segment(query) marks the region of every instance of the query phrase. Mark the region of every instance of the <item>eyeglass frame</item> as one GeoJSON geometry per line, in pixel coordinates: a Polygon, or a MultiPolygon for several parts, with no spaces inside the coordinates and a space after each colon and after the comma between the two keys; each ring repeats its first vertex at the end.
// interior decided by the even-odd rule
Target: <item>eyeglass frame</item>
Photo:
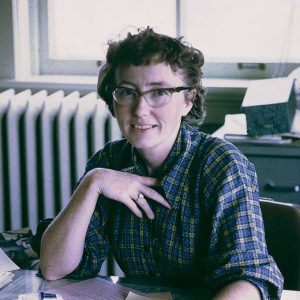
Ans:
{"type": "MultiPolygon", "coordinates": [[[[168,104],[170,101],[174,93],[178,93],[185,90],[195,90],[195,88],[193,87],[182,86],[176,87],[162,88],[158,88],[145,91],[140,91],[132,88],[121,86],[116,86],[112,92],[113,100],[118,104],[122,106],[132,106],[136,104],[141,97],[142,96],[150,107],[162,107],[168,104]],[[144,97],[149,93],[153,92],[156,91],[167,91],[171,93],[169,100],[161,105],[153,105],[149,104],[147,97],[144,97]],[[131,104],[123,104],[118,102],[115,95],[116,90],[122,88],[130,90],[134,92],[139,97],[137,97],[135,102],[131,104]]],[[[192,95],[195,96],[195,95],[196,94],[192,95]]]]}

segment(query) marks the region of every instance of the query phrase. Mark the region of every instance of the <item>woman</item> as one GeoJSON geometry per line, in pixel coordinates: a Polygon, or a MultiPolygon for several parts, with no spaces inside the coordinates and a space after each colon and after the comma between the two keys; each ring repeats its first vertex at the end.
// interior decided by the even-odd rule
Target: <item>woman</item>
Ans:
{"type": "Polygon", "coordinates": [[[148,28],[117,42],[110,42],[106,63],[99,73],[98,92],[116,118],[125,139],[109,143],[89,160],[86,170],[67,206],[56,218],[44,234],[41,247],[41,270],[46,278],[52,280],[67,276],[90,276],[98,273],[110,249],[126,276],[157,276],[175,280],[187,278],[206,284],[211,288],[215,299],[264,299],[280,297],[282,286],[282,277],[274,261],[267,253],[262,220],[259,204],[256,174],[253,165],[231,144],[200,132],[190,124],[201,124],[204,117],[204,94],[201,82],[201,68],[204,62],[202,53],[178,39],[155,33],[152,29],[148,28]]]}

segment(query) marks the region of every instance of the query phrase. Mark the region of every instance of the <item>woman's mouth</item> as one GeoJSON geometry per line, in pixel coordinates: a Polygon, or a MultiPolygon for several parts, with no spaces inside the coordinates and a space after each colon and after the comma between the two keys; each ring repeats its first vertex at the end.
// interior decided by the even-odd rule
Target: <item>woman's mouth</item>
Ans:
{"type": "Polygon", "coordinates": [[[157,125],[143,124],[132,124],[132,127],[136,129],[143,130],[145,130],[150,129],[155,127],[157,125]]]}

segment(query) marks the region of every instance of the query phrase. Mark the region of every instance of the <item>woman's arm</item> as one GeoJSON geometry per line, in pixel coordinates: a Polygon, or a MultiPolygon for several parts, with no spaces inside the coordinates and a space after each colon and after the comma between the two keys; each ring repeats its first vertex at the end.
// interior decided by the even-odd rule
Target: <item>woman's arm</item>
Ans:
{"type": "Polygon", "coordinates": [[[246,299],[253,300],[260,300],[262,299],[261,294],[259,288],[254,285],[248,281],[242,280],[238,280],[240,281],[233,282],[226,286],[217,293],[213,298],[213,300],[236,300],[243,299],[248,300],[246,299]]]}
{"type": "Polygon", "coordinates": [[[154,215],[146,199],[149,198],[169,208],[171,207],[162,196],[150,187],[158,184],[157,179],[153,178],[140,176],[123,172],[108,169],[96,168],[87,173],[71,198],[69,203],[48,227],[43,236],[41,244],[41,249],[40,266],[44,277],[49,280],[54,280],[65,276],[75,270],[81,260],[83,253],[85,238],[89,224],[97,203],[99,195],[103,195],[107,198],[120,202],[127,206],[137,217],[143,217],[142,210],[149,219],[153,219],[154,215]],[[141,192],[145,196],[137,204],[136,200],[141,192]]]}
{"type": "Polygon", "coordinates": [[[268,255],[265,238],[263,222],[259,202],[259,193],[256,173],[254,165],[241,153],[231,144],[225,143],[217,148],[213,148],[210,153],[209,162],[214,162],[206,165],[209,173],[204,179],[203,186],[210,186],[209,191],[206,195],[208,223],[211,227],[208,227],[209,237],[207,263],[207,273],[209,281],[213,283],[212,289],[217,288],[223,282],[231,282],[245,280],[252,283],[259,288],[264,299],[272,298],[276,299],[280,297],[283,281],[281,274],[272,257],[268,255]]]}
{"type": "Polygon", "coordinates": [[[41,243],[40,267],[44,277],[48,280],[55,280],[63,277],[72,272],[78,265],[83,254],[84,242],[88,226],[96,205],[98,194],[97,186],[92,176],[89,173],[83,180],[74,193],[68,204],[54,220],[49,226],[43,236],[41,243]]]}

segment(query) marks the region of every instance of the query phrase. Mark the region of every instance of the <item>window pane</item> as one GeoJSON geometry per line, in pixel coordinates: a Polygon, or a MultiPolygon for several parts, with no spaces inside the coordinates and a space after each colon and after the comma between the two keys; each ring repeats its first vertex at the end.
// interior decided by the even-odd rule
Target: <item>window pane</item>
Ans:
{"type": "Polygon", "coordinates": [[[105,56],[105,51],[107,40],[118,38],[118,34],[122,32],[126,33],[129,29],[150,26],[157,30],[156,31],[174,36],[176,35],[176,0],[128,0],[124,1],[120,0],[50,0],[48,3],[48,9],[49,53],[50,58],[55,59],[98,60],[103,60],[105,56]]]}
{"type": "Polygon", "coordinates": [[[203,51],[207,62],[300,62],[300,1],[294,0],[210,0],[184,0],[181,5],[182,27],[181,34],[196,47],[203,51]]]}

